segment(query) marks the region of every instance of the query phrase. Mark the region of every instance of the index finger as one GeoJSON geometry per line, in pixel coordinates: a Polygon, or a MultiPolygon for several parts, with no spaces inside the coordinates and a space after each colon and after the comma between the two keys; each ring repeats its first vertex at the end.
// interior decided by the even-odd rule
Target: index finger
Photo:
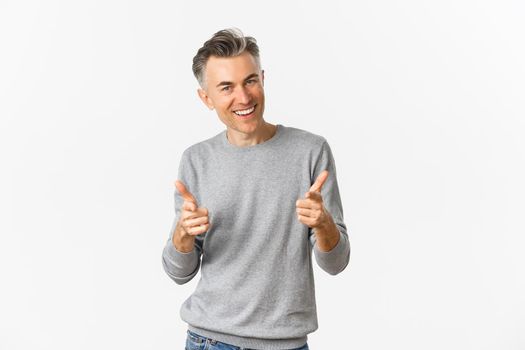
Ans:
{"type": "Polygon", "coordinates": [[[175,182],[175,186],[179,193],[180,193],[184,200],[191,201],[195,203],[197,203],[197,202],[194,196],[188,191],[186,187],[181,181],[177,180],[175,182]]]}
{"type": "Polygon", "coordinates": [[[327,170],[323,170],[317,178],[313,185],[311,186],[310,191],[313,191],[320,192],[323,185],[328,177],[328,173],[329,174],[327,170]]]}

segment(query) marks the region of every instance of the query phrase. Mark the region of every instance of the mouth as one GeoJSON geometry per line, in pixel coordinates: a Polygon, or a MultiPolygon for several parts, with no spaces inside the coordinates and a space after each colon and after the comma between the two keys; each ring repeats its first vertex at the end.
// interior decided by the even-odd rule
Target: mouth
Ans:
{"type": "Polygon", "coordinates": [[[233,111],[233,113],[242,119],[247,119],[253,116],[254,114],[255,109],[257,105],[258,104],[256,104],[251,107],[246,109],[241,110],[237,110],[233,111]]]}

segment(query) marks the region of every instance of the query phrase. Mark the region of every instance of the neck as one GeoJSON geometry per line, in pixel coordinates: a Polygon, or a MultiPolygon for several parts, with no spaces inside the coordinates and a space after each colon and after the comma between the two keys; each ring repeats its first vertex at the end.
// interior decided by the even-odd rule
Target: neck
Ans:
{"type": "Polygon", "coordinates": [[[267,141],[275,135],[278,126],[263,121],[263,125],[254,132],[250,134],[242,133],[232,129],[227,129],[227,138],[230,143],[236,146],[243,147],[252,146],[267,141]]]}

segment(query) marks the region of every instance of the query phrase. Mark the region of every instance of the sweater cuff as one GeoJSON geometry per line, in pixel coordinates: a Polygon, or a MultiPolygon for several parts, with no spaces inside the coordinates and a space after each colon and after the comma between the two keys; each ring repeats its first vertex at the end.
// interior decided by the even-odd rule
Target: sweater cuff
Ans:
{"type": "Polygon", "coordinates": [[[317,245],[317,241],[314,247],[314,253],[317,261],[320,267],[331,274],[336,274],[340,272],[347,265],[350,252],[350,245],[348,240],[347,235],[343,234],[339,230],[339,240],[337,244],[329,251],[325,252],[320,250],[317,245]]]}
{"type": "Polygon", "coordinates": [[[164,249],[165,254],[164,254],[167,259],[172,265],[172,266],[178,270],[188,274],[194,271],[195,265],[199,259],[195,245],[190,252],[184,252],[178,251],[170,239],[164,249]]]}

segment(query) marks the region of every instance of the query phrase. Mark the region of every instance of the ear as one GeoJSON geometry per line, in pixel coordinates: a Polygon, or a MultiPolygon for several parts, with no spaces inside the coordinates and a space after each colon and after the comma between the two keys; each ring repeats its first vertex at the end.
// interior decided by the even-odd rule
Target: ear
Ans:
{"type": "Polygon", "coordinates": [[[261,76],[262,84],[264,87],[264,70],[261,70],[261,76]]]}
{"type": "Polygon", "coordinates": [[[204,104],[211,110],[215,109],[214,108],[213,103],[209,96],[207,95],[206,91],[201,88],[199,88],[197,89],[198,95],[204,104]]]}

